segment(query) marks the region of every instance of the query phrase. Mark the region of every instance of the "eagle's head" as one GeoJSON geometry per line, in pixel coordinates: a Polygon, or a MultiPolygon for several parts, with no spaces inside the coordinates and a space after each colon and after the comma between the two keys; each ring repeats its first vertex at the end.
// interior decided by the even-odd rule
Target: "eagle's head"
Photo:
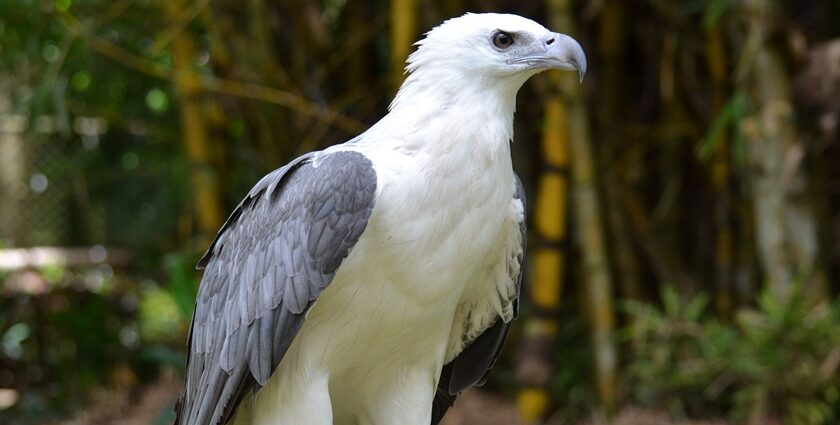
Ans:
{"type": "Polygon", "coordinates": [[[581,79],[586,71],[586,58],[580,44],[569,36],[553,32],[533,21],[519,16],[506,14],[467,14],[447,21],[430,31],[417,44],[417,50],[409,56],[406,68],[408,75],[389,107],[390,114],[365,133],[370,140],[379,137],[410,139],[421,145],[425,139],[438,140],[442,135],[459,140],[489,140],[502,143],[511,140],[513,133],[513,117],[516,107],[516,93],[531,76],[548,69],[577,70],[581,79]]]}
{"type": "Polygon", "coordinates": [[[408,58],[408,72],[422,71],[424,67],[450,67],[474,76],[481,75],[504,77],[524,73],[532,74],[547,69],[577,70],[582,80],[586,70],[586,58],[580,44],[571,37],[551,31],[536,22],[516,15],[487,13],[489,14],[468,14],[448,20],[427,33],[425,38],[417,43],[418,49],[408,58]]]}
{"type": "MultiPolygon", "coordinates": [[[[409,74],[401,92],[424,92],[437,89],[460,94],[468,93],[470,85],[485,94],[499,88],[505,97],[513,96],[527,79],[539,72],[549,69],[578,70],[581,81],[586,71],[586,57],[579,43],[569,36],[551,31],[534,21],[516,15],[487,13],[483,14],[468,14],[448,20],[428,32],[424,38],[416,43],[419,48],[408,57],[406,70],[409,74]]],[[[400,93],[394,103],[400,103],[402,97],[400,93]]]]}

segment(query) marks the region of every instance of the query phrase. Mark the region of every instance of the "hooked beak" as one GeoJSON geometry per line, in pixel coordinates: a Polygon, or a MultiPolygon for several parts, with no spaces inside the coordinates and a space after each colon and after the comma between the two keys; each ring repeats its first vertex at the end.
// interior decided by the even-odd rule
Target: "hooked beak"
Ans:
{"type": "Polygon", "coordinates": [[[526,64],[533,68],[571,70],[578,70],[580,81],[582,83],[587,67],[586,56],[580,44],[573,38],[563,34],[557,33],[550,33],[552,34],[543,41],[543,51],[536,54],[514,59],[507,60],[508,64],[526,64]]]}

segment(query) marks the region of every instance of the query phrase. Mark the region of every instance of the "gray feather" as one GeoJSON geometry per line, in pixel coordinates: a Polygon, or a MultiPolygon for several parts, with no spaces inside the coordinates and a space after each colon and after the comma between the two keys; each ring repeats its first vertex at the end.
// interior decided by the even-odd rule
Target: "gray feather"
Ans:
{"type": "Polygon", "coordinates": [[[269,174],[259,182],[233,212],[197,266],[204,271],[191,327],[185,388],[176,408],[176,424],[213,425],[224,423],[232,417],[239,402],[247,393],[266,383],[302,326],[305,314],[319,294],[332,280],[338,267],[361,236],[372,212],[377,181],[371,162],[361,154],[354,152],[339,152],[320,156],[317,168],[310,163],[318,153],[308,154],[269,174]]]}

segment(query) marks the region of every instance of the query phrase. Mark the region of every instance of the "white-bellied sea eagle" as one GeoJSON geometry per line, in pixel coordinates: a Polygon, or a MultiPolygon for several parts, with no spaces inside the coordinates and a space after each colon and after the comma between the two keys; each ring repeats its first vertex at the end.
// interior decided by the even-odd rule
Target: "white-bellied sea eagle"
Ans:
{"type": "Polygon", "coordinates": [[[525,200],[522,185],[513,171],[510,154],[516,93],[528,78],[545,69],[576,69],[582,78],[587,65],[583,50],[575,40],[520,16],[500,14],[469,14],[447,21],[427,33],[407,60],[407,77],[390,106],[389,113],[369,129],[348,142],[302,156],[262,178],[234,210],[199,263],[204,270],[190,332],[185,387],[176,409],[176,425],[241,424],[268,425],[436,425],[461,391],[483,383],[498,356],[510,322],[517,313],[525,237],[525,200]]]}

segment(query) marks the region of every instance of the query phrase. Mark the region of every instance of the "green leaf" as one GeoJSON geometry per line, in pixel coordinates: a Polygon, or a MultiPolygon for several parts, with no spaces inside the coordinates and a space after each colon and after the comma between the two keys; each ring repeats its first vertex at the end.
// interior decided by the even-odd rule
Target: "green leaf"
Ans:
{"type": "Polygon", "coordinates": [[[699,293],[689,302],[684,311],[683,316],[684,319],[692,322],[699,321],[702,315],[709,303],[709,296],[705,293],[699,293]]]}
{"type": "Polygon", "coordinates": [[[774,322],[782,322],[787,314],[785,304],[771,289],[766,289],[759,295],[758,304],[760,309],[774,322]]]}
{"type": "Polygon", "coordinates": [[[679,296],[676,290],[673,286],[666,286],[662,292],[662,300],[664,309],[666,316],[671,317],[679,317],[679,313],[681,309],[681,305],[679,296]]]}
{"type": "Polygon", "coordinates": [[[743,165],[747,163],[747,149],[746,140],[740,124],[746,115],[749,105],[749,98],[742,90],[737,93],[741,96],[739,101],[733,104],[733,109],[732,109],[734,125],[734,136],[732,154],[733,163],[740,165],[743,165]]]}
{"type": "Polygon", "coordinates": [[[703,26],[706,31],[714,28],[718,23],[723,15],[732,7],[732,0],[715,0],[708,2],[703,14],[703,26]]]}
{"type": "Polygon", "coordinates": [[[61,12],[65,12],[69,9],[72,4],[72,0],[55,0],[54,5],[55,9],[61,12]]]}
{"type": "Polygon", "coordinates": [[[703,138],[697,150],[698,157],[702,160],[708,160],[717,148],[725,131],[729,128],[738,124],[743,116],[746,109],[746,96],[744,92],[739,90],[731,96],[718,114],[709,130],[703,138]]]}

